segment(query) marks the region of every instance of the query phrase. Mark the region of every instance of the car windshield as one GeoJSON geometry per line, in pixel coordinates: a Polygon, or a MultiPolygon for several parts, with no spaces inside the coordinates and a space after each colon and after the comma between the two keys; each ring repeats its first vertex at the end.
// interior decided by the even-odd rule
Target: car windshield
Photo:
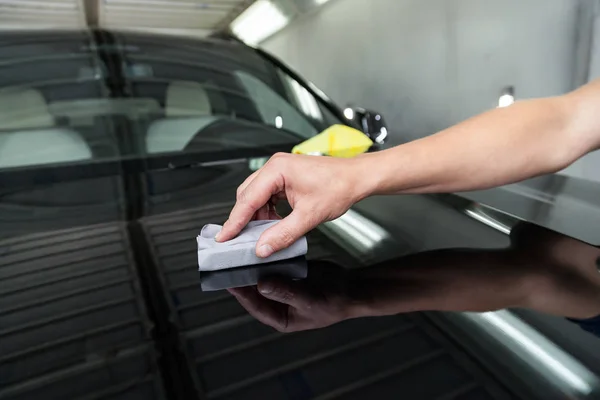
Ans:
{"type": "Polygon", "coordinates": [[[325,105],[300,83],[253,50],[238,43],[215,40],[200,40],[102,32],[91,33],[54,33],[45,38],[24,33],[3,35],[0,45],[0,169],[46,164],[160,155],[218,151],[273,146],[290,146],[315,135],[340,120],[325,105]]]}

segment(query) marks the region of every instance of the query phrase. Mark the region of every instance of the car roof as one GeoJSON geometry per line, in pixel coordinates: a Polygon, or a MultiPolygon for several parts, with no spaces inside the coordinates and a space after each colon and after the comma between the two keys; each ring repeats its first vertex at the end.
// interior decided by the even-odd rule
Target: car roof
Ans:
{"type": "Polygon", "coordinates": [[[85,50],[84,44],[95,43],[115,43],[125,46],[130,46],[129,50],[135,51],[135,47],[148,46],[182,48],[189,50],[196,49],[210,49],[223,52],[234,53],[238,56],[258,55],[256,51],[232,36],[222,35],[207,37],[188,37],[147,32],[140,32],[102,29],[103,30],[24,30],[4,31],[0,32],[0,55],[4,60],[25,55],[28,48],[38,56],[58,51],[80,51],[85,50]]]}

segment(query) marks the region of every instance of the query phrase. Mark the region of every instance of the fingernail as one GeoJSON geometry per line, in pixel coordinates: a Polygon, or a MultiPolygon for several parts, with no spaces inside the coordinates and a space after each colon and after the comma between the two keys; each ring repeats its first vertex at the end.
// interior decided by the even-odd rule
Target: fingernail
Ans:
{"type": "Polygon", "coordinates": [[[273,292],[274,290],[274,286],[270,283],[262,283],[259,288],[259,292],[262,294],[269,294],[273,292]]]}
{"type": "Polygon", "coordinates": [[[222,235],[222,231],[220,231],[216,234],[215,239],[216,241],[220,241],[222,235]]]}
{"type": "Polygon", "coordinates": [[[274,250],[273,249],[270,245],[263,245],[258,248],[257,253],[258,257],[264,258],[268,257],[273,254],[274,250]]]}

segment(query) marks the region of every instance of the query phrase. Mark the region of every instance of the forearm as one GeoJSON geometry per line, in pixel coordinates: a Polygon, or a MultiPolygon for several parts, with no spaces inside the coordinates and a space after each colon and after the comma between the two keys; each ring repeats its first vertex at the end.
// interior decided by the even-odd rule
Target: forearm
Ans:
{"type": "Polygon", "coordinates": [[[453,192],[483,189],[516,182],[539,175],[558,171],[564,168],[591,149],[586,147],[578,137],[582,130],[573,121],[573,102],[566,96],[552,98],[523,101],[506,108],[495,109],[470,119],[434,135],[378,153],[365,155],[358,163],[382,166],[378,170],[378,176],[367,190],[369,194],[453,192]]]}
{"type": "Polygon", "coordinates": [[[448,249],[414,254],[382,263],[376,266],[355,271],[359,290],[354,294],[357,315],[390,315],[409,312],[434,310],[439,311],[487,311],[510,307],[519,307],[525,305],[531,292],[531,278],[522,268],[518,268],[512,260],[511,252],[506,251],[490,250],[448,249]]]}
{"type": "Polygon", "coordinates": [[[350,315],[354,317],[390,315],[419,311],[467,311],[482,312],[508,308],[527,308],[556,315],[583,319],[600,315],[600,276],[592,265],[596,257],[575,261],[573,265],[556,264],[559,260],[544,259],[536,255],[529,255],[513,250],[486,250],[448,249],[415,254],[385,262],[377,266],[355,271],[358,290],[351,297],[355,299],[351,304],[350,315]]]}

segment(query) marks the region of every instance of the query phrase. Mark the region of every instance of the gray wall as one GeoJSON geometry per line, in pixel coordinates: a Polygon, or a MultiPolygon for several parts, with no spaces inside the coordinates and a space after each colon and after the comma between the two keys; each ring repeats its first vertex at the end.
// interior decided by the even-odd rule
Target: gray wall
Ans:
{"type": "Polygon", "coordinates": [[[514,85],[520,98],[550,95],[565,92],[571,88],[577,12],[577,2],[573,0],[331,0],[318,12],[301,18],[262,44],[265,49],[277,55],[343,105],[350,102],[379,110],[385,115],[394,132],[405,138],[414,138],[435,132],[495,105],[501,89],[507,85],[514,85]]]}
{"type": "Polygon", "coordinates": [[[590,72],[589,70],[590,79],[595,79],[600,78],[600,0],[596,0],[596,3],[594,20],[592,36],[592,45],[590,61],[590,72]]]}
{"type": "MultiPolygon", "coordinates": [[[[589,46],[590,46],[589,55],[588,80],[600,79],[600,0],[595,0],[595,9],[589,12],[594,13],[590,35],[591,36],[589,46]]],[[[562,173],[566,175],[600,181],[600,151],[597,151],[581,159],[565,170],[562,173]]]]}
{"type": "MultiPolygon", "coordinates": [[[[518,99],[553,95],[571,91],[576,67],[578,2],[573,0],[331,0],[317,12],[299,18],[283,30],[262,43],[262,47],[279,57],[318,86],[340,105],[355,104],[383,112],[391,128],[391,143],[396,144],[434,133],[480,112],[495,107],[501,89],[508,85],[514,85],[518,99]]],[[[575,175],[584,174],[589,167],[578,167],[573,169],[575,175]]]]}

